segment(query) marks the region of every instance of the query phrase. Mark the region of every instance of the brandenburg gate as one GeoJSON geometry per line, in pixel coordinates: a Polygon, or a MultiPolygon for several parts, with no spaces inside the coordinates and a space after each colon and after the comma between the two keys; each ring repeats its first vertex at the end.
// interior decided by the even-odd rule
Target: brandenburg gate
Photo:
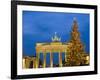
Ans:
{"type": "Polygon", "coordinates": [[[36,68],[40,67],[39,66],[39,63],[40,53],[43,53],[43,66],[45,69],[46,65],[46,54],[49,53],[50,53],[50,67],[53,67],[53,53],[57,52],[59,55],[59,66],[62,67],[62,53],[65,53],[65,61],[66,59],[66,54],[68,50],[68,45],[69,44],[60,42],[61,39],[57,37],[56,31],[54,37],[52,37],[52,42],[50,43],[37,43],[36,46],[36,68]]]}

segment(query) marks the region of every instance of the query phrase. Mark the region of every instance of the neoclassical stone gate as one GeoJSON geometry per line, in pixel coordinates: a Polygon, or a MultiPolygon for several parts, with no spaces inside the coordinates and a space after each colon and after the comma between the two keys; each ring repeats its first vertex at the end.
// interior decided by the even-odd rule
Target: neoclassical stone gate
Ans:
{"type": "Polygon", "coordinates": [[[43,66],[45,69],[46,65],[46,54],[49,53],[50,53],[50,67],[53,67],[53,53],[57,52],[59,55],[59,66],[62,67],[62,53],[65,53],[65,59],[66,61],[66,56],[68,49],[68,44],[65,44],[61,42],[52,42],[50,43],[37,43],[36,48],[36,67],[38,68],[39,67],[39,63],[40,53],[43,53],[43,66]]]}

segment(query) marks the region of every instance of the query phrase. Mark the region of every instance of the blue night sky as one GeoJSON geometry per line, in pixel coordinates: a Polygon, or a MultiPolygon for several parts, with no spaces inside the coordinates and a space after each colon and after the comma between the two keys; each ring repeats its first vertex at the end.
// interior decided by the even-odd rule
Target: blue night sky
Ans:
{"type": "MultiPolygon", "coordinates": [[[[69,41],[71,36],[70,35],[72,27],[74,16],[77,19],[79,32],[80,32],[80,36],[81,40],[85,46],[85,49],[88,54],[89,52],[90,45],[89,43],[89,39],[90,35],[89,37],[90,18],[89,14],[75,13],[70,13],[54,12],[47,12],[31,11],[23,11],[23,34],[22,32],[23,38],[23,54],[26,56],[34,56],[36,55],[35,48],[37,42],[50,42],[52,41],[51,38],[54,34],[56,31],[58,35],[59,36],[61,37],[61,41],[64,42],[69,41]]],[[[55,56],[59,56],[56,54],[55,52],[55,56]]]]}

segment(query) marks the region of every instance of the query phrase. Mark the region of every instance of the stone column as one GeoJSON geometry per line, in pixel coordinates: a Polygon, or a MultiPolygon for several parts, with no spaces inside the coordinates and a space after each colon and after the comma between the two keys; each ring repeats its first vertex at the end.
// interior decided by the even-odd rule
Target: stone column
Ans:
{"type": "Polygon", "coordinates": [[[62,54],[63,53],[59,52],[59,66],[62,67],[62,54]]]}
{"type": "Polygon", "coordinates": [[[33,68],[36,68],[36,60],[35,59],[31,59],[33,60],[33,68]]]}
{"type": "Polygon", "coordinates": [[[50,67],[53,67],[53,53],[50,52],[50,67]]]}
{"type": "Polygon", "coordinates": [[[30,60],[28,56],[25,60],[25,66],[26,68],[30,68],[30,60]]]}
{"type": "Polygon", "coordinates": [[[65,49],[65,63],[67,60],[67,54],[65,49]]]}
{"type": "Polygon", "coordinates": [[[24,68],[26,68],[25,63],[25,59],[23,57],[23,63],[22,61],[23,67],[24,68]]]}
{"type": "Polygon", "coordinates": [[[47,67],[46,66],[46,53],[43,53],[44,60],[43,63],[43,68],[47,67]]]}
{"type": "Polygon", "coordinates": [[[34,60],[32,58],[33,64],[33,68],[35,68],[34,60]]]}
{"type": "Polygon", "coordinates": [[[39,53],[36,53],[36,68],[40,67],[39,66],[39,53]]]}

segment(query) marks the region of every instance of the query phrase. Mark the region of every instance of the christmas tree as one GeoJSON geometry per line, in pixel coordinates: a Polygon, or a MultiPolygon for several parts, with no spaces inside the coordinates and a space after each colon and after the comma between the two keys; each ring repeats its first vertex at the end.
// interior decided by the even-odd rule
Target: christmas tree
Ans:
{"type": "Polygon", "coordinates": [[[73,66],[86,65],[87,63],[87,59],[85,58],[89,55],[85,52],[85,48],[80,39],[80,34],[78,30],[78,24],[76,19],[74,19],[73,26],[72,27],[71,38],[68,44],[69,44],[68,49],[69,49],[67,53],[67,58],[66,56],[67,60],[66,58],[67,62],[66,60],[65,65],[69,66],[73,66]]]}

